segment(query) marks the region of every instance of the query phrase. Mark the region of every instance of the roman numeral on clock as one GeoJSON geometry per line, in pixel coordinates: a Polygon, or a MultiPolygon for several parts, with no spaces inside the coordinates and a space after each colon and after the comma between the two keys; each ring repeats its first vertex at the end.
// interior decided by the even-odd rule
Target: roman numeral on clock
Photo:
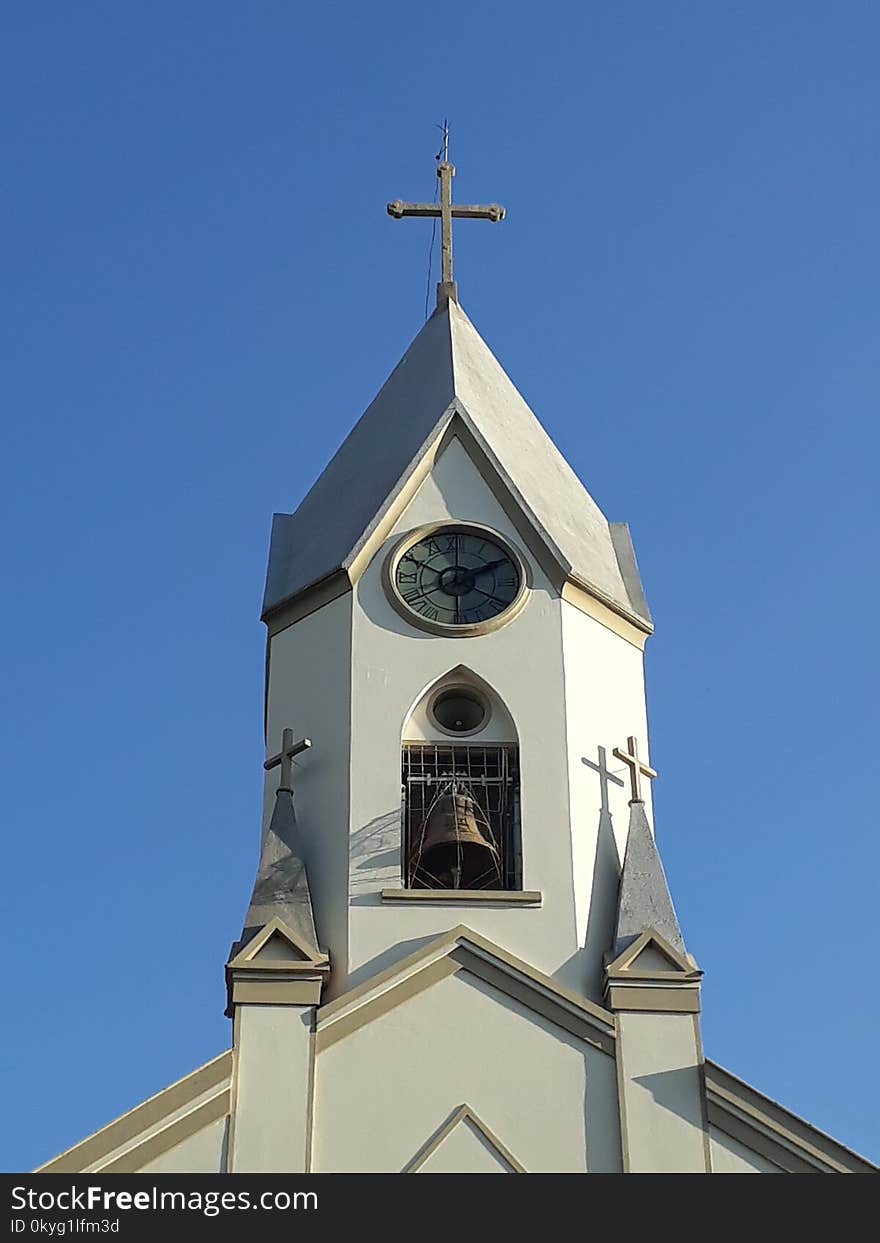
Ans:
{"type": "Polygon", "coordinates": [[[472,529],[434,529],[402,550],[393,573],[393,584],[399,600],[425,620],[439,623],[451,632],[457,627],[479,624],[500,616],[510,610],[522,585],[516,555],[499,542],[472,529]]]}

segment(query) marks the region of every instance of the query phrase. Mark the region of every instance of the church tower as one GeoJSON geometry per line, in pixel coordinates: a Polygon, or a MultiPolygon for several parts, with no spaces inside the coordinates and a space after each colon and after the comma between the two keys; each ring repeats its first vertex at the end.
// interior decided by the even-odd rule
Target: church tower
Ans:
{"type": "MultiPolygon", "coordinates": [[[[628,790],[610,753],[614,742],[635,734],[647,750],[643,650],[651,625],[627,528],[608,521],[559,453],[456,301],[445,297],[296,513],[274,520],[264,611],[268,631],[266,723],[269,746],[277,751],[285,727],[313,742],[296,763],[296,803],[319,935],[331,958],[328,994],[333,998],[405,955],[407,948],[464,921],[567,985],[601,998],[603,956],[611,937],[619,864],[625,844],[628,790]],[[468,821],[468,837],[454,848],[461,873],[453,878],[447,856],[456,816],[468,821]]],[[[277,770],[267,772],[265,822],[273,815],[277,770]]]]}
{"type": "Polygon", "coordinates": [[[47,1165],[44,1170],[287,1172],[850,1172],[872,1166],[704,1058],[700,1029],[700,968],[684,943],[654,839],[643,651],[653,628],[628,527],[605,518],[460,306],[452,265],[453,219],[503,220],[503,208],[452,204],[453,167],[443,153],[439,204],[389,203],[393,218],[440,216],[443,265],[436,310],[296,511],[274,517],[263,610],[267,632],[265,726],[267,750],[261,856],[248,910],[225,967],[233,1049],[47,1165]]]}

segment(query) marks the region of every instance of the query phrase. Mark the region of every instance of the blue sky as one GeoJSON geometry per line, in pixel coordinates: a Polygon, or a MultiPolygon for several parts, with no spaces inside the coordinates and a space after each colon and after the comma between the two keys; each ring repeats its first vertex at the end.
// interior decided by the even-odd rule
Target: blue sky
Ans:
{"type": "Polygon", "coordinates": [[[430,225],[387,220],[387,199],[432,197],[438,120],[450,116],[458,198],[506,204],[505,224],[460,227],[455,262],[464,306],[610,519],[629,521],[657,628],[647,653],[658,837],[689,946],[705,969],[704,1040],[708,1055],[855,1148],[880,1159],[875,1076],[878,994],[873,952],[879,855],[873,802],[878,728],[877,573],[878,6],[867,2],[485,4],[114,3],[4,5],[0,18],[0,126],[4,156],[2,347],[2,720],[6,1006],[2,1044],[3,1168],[22,1170],[46,1159],[228,1046],[222,963],[243,916],[255,868],[261,788],[263,631],[258,618],[271,512],[293,508],[422,324],[430,225]]]}

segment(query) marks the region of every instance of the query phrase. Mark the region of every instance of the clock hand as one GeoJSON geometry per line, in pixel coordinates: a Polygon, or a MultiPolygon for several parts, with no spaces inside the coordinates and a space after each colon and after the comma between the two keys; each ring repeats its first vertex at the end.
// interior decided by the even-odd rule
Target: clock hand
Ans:
{"type": "Polygon", "coordinates": [[[506,606],[510,603],[510,601],[502,599],[492,594],[481,589],[475,585],[473,589],[486,597],[486,598],[503,605],[506,606]]]}
{"type": "Polygon", "coordinates": [[[475,576],[481,575],[483,573],[498,566],[508,562],[510,558],[502,557],[493,561],[486,563],[474,571],[475,576]]]}

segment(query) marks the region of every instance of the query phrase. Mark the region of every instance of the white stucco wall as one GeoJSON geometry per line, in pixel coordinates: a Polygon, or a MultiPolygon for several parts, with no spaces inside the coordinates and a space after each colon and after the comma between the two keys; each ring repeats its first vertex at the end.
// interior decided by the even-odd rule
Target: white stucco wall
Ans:
{"type": "Polygon", "coordinates": [[[751,1150],[740,1142],[714,1127],[709,1127],[712,1169],[713,1173],[731,1174],[750,1173],[783,1173],[780,1169],[761,1155],[751,1150]]]}
{"type": "Polygon", "coordinates": [[[527,556],[520,537],[458,440],[453,438],[380,551],[357,583],[353,613],[350,963],[353,983],[404,956],[417,944],[463,921],[550,973],[557,970],[576,952],[569,833],[560,599],[532,561],[533,589],[527,605],[513,621],[488,635],[460,638],[431,635],[404,621],[389,604],[381,581],[386,553],[401,534],[429,522],[449,520],[478,522],[498,531],[527,556]],[[489,909],[472,906],[382,905],[381,888],[400,886],[400,742],[404,721],[427,687],[458,664],[465,664],[492,687],[509,709],[520,740],[523,859],[523,887],[544,892],[544,909],[489,909]]]}
{"type": "MultiPolygon", "coordinates": [[[[615,746],[625,747],[628,736],[636,736],[641,756],[649,763],[643,651],[565,601],[561,604],[561,614],[565,675],[568,777],[570,785],[571,831],[578,945],[585,947],[577,965],[593,996],[601,996],[604,954],[611,943],[616,907],[619,870],[623,860],[629,817],[629,768],[612,754],[615,746]],[[602,781],[598,772],[587,763],[605,768],[618,778],[602,781]]],[[[643,780],[642,786],[647,812],[651,819],[651,781],[643,780]]],[[[570,975],[565,982],[576,986],[570,975]]]]}
{"type": "Polygon", "coordinates": [[[233,1085],[234,1119],[231,1134],[231,1170],[237,1173],[257,1172],[266,1173],[299,1172],[307,1170],[312,1044],[312,1008],[286,1005],[244,1005],[238,1007],[236,1019],[236,1068],[233,1085]]]}
{"type": "MultiPolygon", "coordinates": [[[[614,1061],[463,970],[435,984],[322,1050],[316,1056],[313,1171],[403,1171],[461,1105],[466,1103],[529,1172],[620,1170],[614,1061]]],[[[455,1145],[455,1159],[473,1160],[476,1168],[484,1169],[485,1148],[455,1145]]]]}
{"type": "MultiPolygon", "coordinates": [[[[267,713],[267,748],[272,753],[279,751],[282,728],[291,727],[296,738],[310,737],[313,747],[294,762],[294,803],[307,866],[319,942],[331,952],[331,961],[341,968],[343,982],[347,953],[348,907],[349,740],[351,641],[351,594],[345,594],[278,634],[271,640],[267,713]]],[[[265,775],[264,831],[271,817],[279,775],[278,767],[265,775]]]]}
{"type": "Polygon", "coordinates": [[[626,1147],[629,1155],[628,1172],[688,1173],[707,1172],[706,1162],[700,1057],[695,1016],[690,1014],[644,1013],[624,1012],[618,1014],[617,1056],[619,1061],[626,1147]]]}
{"type": "MultiPolygon", "coordinates": [[[[324,1000],[336,996],[462,921],[568,985],[600,999],[602,957],[609,943],[627,821],[628,789],[609,783],[608,814],[602,814],[599,777],[582,760],[596,762],[602,745],[609,768],[623,770],[612,749],[636,733],[647,755],[642,652],[633,644],[558,597],[461,442],[453,437],[350,595],[342,596],[272,639],[268,707],[269,750],[276,750],[284,725],[313,739],[313,749],[296,763],[295,802],[303,836],[319,936],[331,953],[333,972],[324,1000]],[[381,890],[401,885],[400,742],[410,713],[409,737],[425,733],[424,711],[419,705],[428,689],[461,665],[490,687],[511,717],[496,711],[485,740],[518,735],[520,749],[523,887],[543,893],[542,908],[382,903],[381,890]],[[497,531],[520,550],[534,577],[528,603],[510,623],[489,634],[463,638],[432,635],[405,621],[390,605],[381,581],[386,554],[402,534],[429,522],[477,522],[497,531]]],[[[266,782],[266,816],[270,814],[278,770],[266,782]]]]}

